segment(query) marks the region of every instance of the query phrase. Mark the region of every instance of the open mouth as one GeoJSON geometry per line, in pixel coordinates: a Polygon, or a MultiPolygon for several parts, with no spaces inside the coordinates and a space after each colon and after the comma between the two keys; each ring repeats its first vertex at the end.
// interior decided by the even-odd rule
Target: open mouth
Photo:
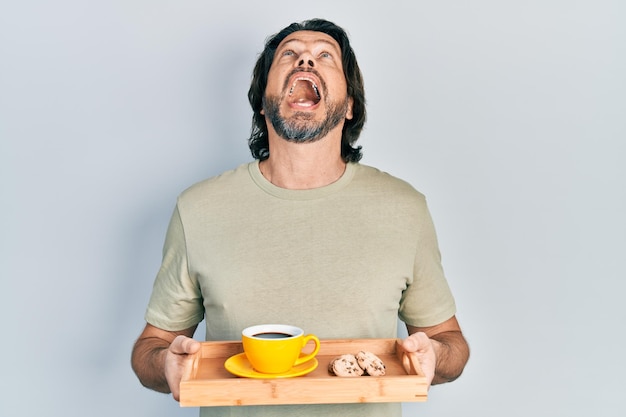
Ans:
{"type": "Polygon", "coordinates": [[[294,79],[289,91],[290,102],[304,107],[312,107],[320,102],[321,98],[318,86],[314,80],[305,76],[299,76],[294,79]]]}

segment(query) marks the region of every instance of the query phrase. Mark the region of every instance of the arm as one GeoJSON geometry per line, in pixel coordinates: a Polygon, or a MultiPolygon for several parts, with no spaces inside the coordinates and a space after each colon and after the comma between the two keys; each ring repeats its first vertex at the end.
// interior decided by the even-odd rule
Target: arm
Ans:
{"type": "Polygon", "coordinates": [[[423,371],[429,379],[432,379],[431,385],[453,381],[460,376],[469,358],[469,347],[462,333],[456,317],[454,316],[442,323],[431,327],[416,327],[407,325],[409,336],[403,343],[404,348],[408,351],[417,353],[423,371]]]}
{"type": "Polygon", "coordinates": [[[133,347],[131,361],[132,367],[142,384],[146,387],[162,393],[172,393],[174,399],[179,400],[179,385],[184,373],[193,364],[190,355],[200,350],[200,343],[191,339],[197,326],[180,331],[169,331],[163,330],[149,324],[147,324],[133,347]]]}

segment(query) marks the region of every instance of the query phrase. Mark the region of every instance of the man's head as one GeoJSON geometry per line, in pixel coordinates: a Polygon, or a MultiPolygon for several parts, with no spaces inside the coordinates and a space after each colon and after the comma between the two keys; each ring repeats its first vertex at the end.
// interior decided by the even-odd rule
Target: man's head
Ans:
{"type": "MultiPolygon", "coordinates": [[[[335,125],[345,119],[342,132],[341,149],[342,158],[347,162],[355,162],[361,159],[361,147],[353,147],[359,136],[365,122],[366,114],[363,82],[361,73],[347,35],[343,29],[332,23],[318,18],[300,23],[293,23],[267,40],[264,50],[258,59],[254,69],[252,82],[248,95],[253,111],[253,123],[249,145],[254,158],[261,160],[269,158],[268,130],[265,115],[269,118],[277,133],[289,140],[302,141],[322,135],[335,125]],[[280,57],[275,56],[277,50],[287,37],[294,38],[293,34],[304,30],[302,38],[306,38],[310,32],[322,33],[321,37],[329,39],[339,47],[340,59],[339,65],[343,72],[341,83],[345,84],[346,91],[345,98],[327,102],[327,120],[315,124],[307,123],[308,112],[301,112],[295,115],[291,123],[285,123],[279,114],[277,101],[281,98],[275,91],[267,91],[270,70],[276,71],[276,66],[272,69],[272,64],[276,61],[278,67],[280,57]],[[346,117],[346,111],[350,117],[346,117]]],[[[323,83],[306,92],[296,92],[315,100],[315,95],[328,94],[323,83]]],[[[310,71],[311,85],[316,79],[316,65],[308,59],[302,59],[302,67],[306,71],[310,71]]],[[[284,90],[294,95],[293,90],[301,88],[299,84],[285,86],[284,90]]],[[[291,51],[281,47],[281,55],[288,55],[291,51]]],[[[329,96],[333,98],[333,91],[329,96]]]]}

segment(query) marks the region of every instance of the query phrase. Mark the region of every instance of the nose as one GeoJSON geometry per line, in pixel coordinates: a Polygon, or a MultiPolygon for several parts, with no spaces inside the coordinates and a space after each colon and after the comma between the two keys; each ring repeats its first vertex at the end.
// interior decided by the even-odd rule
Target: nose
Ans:
{"type": "MultiPolygon", "coordinates": [[[[306,60],[306,64],[307,63],[309,67],[314,67],[314,63],[312,59],[310,59],[310,58],[306,60]]],[[[301,59],[298,64],[298,66],[302,66],[301,67],[305,65],[305,59],[301,59]]]]}

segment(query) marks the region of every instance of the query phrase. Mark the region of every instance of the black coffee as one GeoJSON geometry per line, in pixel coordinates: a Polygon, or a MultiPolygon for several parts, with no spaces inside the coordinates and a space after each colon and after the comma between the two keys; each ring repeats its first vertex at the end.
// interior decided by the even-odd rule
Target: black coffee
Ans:
{"type": "Polygon", "coordinates": [[[286,338],[293,337],[291,336],[293,335],[279,332],[261,332],[263,333],[258,333],[253,335],[253,337],[261,338],[266,339],[277,339],[286,338]]]}

